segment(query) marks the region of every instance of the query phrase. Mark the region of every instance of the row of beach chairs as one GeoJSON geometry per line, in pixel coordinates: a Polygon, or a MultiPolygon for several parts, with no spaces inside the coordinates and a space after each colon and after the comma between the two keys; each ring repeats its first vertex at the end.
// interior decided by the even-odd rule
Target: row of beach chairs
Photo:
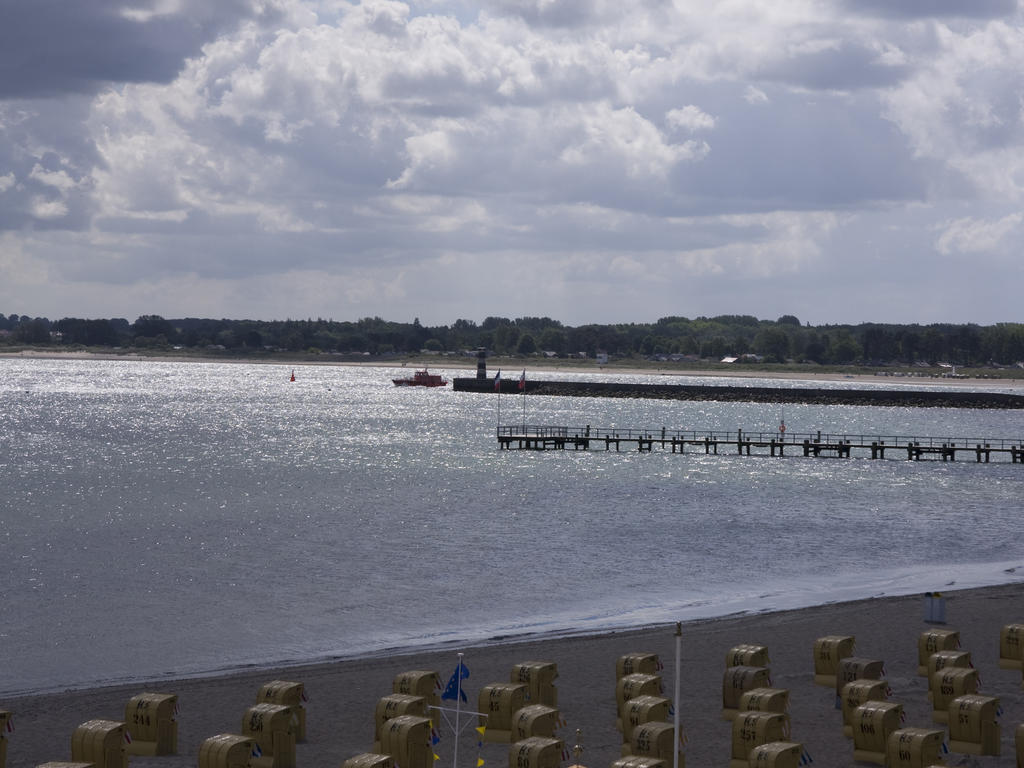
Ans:
{"type": "MultiPolygon", "coordinates": [[[[855,655],[855,637],[831,634],[814,641],[814,683],[833,689],[844,735],[852,741],[853,760],[895,768],[927,768],[941,764],[946,752],[992,757],[1001,754],[1000,699],[978,693],[978,673],[956,630],[931,627],[918,635],[917,673],[927,679],[933,726],[906,727],[902,703],[892,701],[882,660],[855,655]]],[[[791,739],[788,689],[773,688],[767,647],[744,643],[726,651],[721,716],[732,724],[731,768],[796,768],[811,761],[803,743],[791,739]]],[[[560,768],[569,755],[555,730],[564,723],[557,707],[557,666],[551,661],[514,664],[508,681],[482,686],[476,701],[480,742],[509,743],[509,768],[560,768]]],[[[616,659],[616,725],[622,736],[621,756],[611,768],[684,768],[684,740],[671,720],[673,703],[663,695],[662,665],[656,653],[628,653],[616,659]]],[[[260,687],[254,704],[243,712],[239,733],[213,735],[200,743],[198,768],[296,768],[296,744],[307,740],[304,684],[276,679],[260,687]]],[[[391,691],[375,705],[373,748],[345,761],[342,768],[432,768],[435,758],[433,746],[450,710],[441,705],[441,679],[435,671],[416,670],[395,676],[391,691]]],[[[94,719],[77,726],[71,737],[71,761],[60,760],[60,768],[126,768],[131,755],[159,756],[177,754],[177,695],[162,693],[141,693],[128,700],[123,721],[94,719]]],[[[1007,624],[1001,629],[999,668],[1021,671],[1024,689],[1024,624],[1007,624]]],[[[11,713],[0,709],[0,768],[5,768],[8,731],[12,730],[11,713]]],[[[1018,766],[1024,767],[1024,722],[1013,731],[1018,766]]],[[[44,763],[38,768],[56,768],[57,763],[44,763]]]]}
{"type": "MultiPolygon", "coordinates": [[[[206,739],[199,745],[198,768],[295,768],[295,743],[305,740],[306,723],[305,698],[302,683],[276,680],[263,685],[258,692],[255,703],[243,712],[238,734],[219,734],[206,739]]],[[[132,697],[126,704],[124,720],[92,719],[76,727],[72,733],[70,760],[62,759],[40,764],[39,768],[128,768],[130,756],[162,756],[178,754],[177,695],[146,692],[132,697]]],[[[12,714],[0,709],[0,731],[9,731],[12,714]]],[[[6,757],[6,738],[0,738],[0,768],[4,768],[6,757]]]]}

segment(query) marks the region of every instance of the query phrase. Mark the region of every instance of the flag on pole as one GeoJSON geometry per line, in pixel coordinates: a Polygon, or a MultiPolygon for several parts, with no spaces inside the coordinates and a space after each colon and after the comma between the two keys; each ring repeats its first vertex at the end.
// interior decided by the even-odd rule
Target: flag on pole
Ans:
{"type": "Polygon", "coordinates": [[[501,373],[500,369],[499,369],[494,379],[494,387],[496,391],[500,392],[501,386],[501,373]]]}
{"type": "Polygon", "coordinates": [[[524,369],[519,380],[518,385],[518,390],[525,390],[526,382],[525,369],[524,369]]]}
{"type": "Polygon", "coordinates": [[[441,696],[442,700],[457,700],[461,695],[461,699],[464,703],[468,701],[465,691],[461,690],[460,681],[469,677],[469,670],[460,660],[445,689],[441,696]]]}

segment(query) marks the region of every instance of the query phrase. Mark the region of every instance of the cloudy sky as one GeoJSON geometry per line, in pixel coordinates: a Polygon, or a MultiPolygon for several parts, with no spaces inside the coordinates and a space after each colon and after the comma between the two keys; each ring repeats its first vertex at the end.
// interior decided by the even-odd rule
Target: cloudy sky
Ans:
{"type": "Polygon", "coordinates": [[[871,322],[1020,322],[1024,281],[1024,10],[1013,0],[302,0],[0,0],[0,312],[58,317],[177,317],[385,319],[440,324],[491,317],[549,316],[570,324],[653,321],[667,315],[749,314],[770,320],[787,313],[814,324],[871,322]]]}

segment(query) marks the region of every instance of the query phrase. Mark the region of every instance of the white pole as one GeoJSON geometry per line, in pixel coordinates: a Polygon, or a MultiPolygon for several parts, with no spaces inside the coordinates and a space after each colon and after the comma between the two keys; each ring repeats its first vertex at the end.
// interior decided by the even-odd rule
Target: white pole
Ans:
{"type": "Polygon", "coordinates": [[[458,663],[456,672],[457,682],[456,705],[455,727],[454,732],[453,768],[457,768],[458,760],[458,746],[460,730],[461,685],[462,676],[463,652],[458,652],[458,663]]]}
{"type": "Polygon", "coordinates": [[[680,685],[681,663],[681,639],[682,633],[681,622],[677,622],[675,636],[675,668],[674,721],[675,747],[673,757],[673,768],[679,768],[680,732],[680,727],[679,723],[680,715],[680,685]]]}

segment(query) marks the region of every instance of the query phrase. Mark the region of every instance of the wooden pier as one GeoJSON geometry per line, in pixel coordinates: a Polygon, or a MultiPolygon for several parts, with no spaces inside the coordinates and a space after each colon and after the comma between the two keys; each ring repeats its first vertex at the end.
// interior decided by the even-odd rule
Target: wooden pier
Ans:
{"type": "Polygon", "coordinates": [[[657,449],[683,454],[688,450],[710,454],[768,455],[773,456],[800,455],[807,457],[831,456],[845,458],[860,454],[875,459],[895,458],[910,460],[928,459],[950,461],[965,457],[979,463],[999,462],[1024,463],[1024,439],[883,436],[877,435],[838,435],[814,433],[679,430],[664,428],[641,430],[632,429],[522,425],[497,427],[499,449],[548,450],[627,450],[647,452],[657,449]]]}

